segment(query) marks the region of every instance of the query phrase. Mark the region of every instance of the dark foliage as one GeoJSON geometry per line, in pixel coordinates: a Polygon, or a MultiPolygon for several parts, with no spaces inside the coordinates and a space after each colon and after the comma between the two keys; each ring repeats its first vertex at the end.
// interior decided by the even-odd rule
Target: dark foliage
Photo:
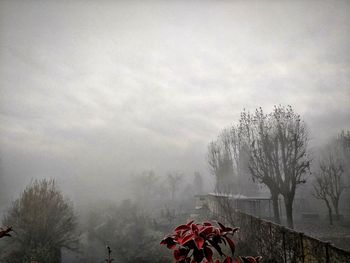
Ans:
{"type": "Polygon", "coordinates": [[[235,257],[235,243],[231,237],[238,229],[224,226],[224,225],[218,222],[219,227],[216,227],[209,222],[199,223],[195,223],[192,221],[188,223],[177,227],[176,226],[175,230],[161,241],[160,245],[166,245],[168,249],[173,250],[173,254],[174,262],[179,263],[212,263],[210,262],[221,263],[220,259],[213,259],[214,251],[216,251],[223,259],[223,263],[243,262],[252,263],[258,263],[262,257],[235,257]],[[228,245],[231,252],[231,256],[224,253],[221,247],[222,244],[228,245]]]}
{"type": "Polygon", "coordinates": [[[12,227],[8,226],[4,227],[6,228],[0,228],[0,238],[2,238],[6,236],[11,237],[11,236],[10,232],[13,231],[12,227]]]}

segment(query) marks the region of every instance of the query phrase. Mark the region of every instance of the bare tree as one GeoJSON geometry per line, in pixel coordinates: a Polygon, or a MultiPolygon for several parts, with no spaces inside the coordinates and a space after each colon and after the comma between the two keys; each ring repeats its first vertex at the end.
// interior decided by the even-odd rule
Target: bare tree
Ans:
{"type": "Polygon", "coordinates": [[[167,179],[169,186],[171,194],[171,199],[173,200],[175,199],[175,195],[180,185],[181,181],[181,180],[183,177],[181,173],[179,172],[175,172],[173,173],[169,173],[167,179]]]}
{"type": "Polygon", "coordinates": [[[235,184],[234,179],[233,162],[232,162],[228,139],[225,137],[219,136],[218,140],[211,142],[208,146],[208,155],[207,157],[210,170],[213,176],[215,176],[216,182],[215,191],[225,193],[230,193],[234,191],[235,184]]]}
{"type": "Polygon", "coordinates": [[[225,153],[228,153],[229,158],[227,158],[230,162],[232,186],[231,185],[232,190],[231,192],[235,194],[249,195],[258,193],[258,188],[256,184],[252,181],[249,169],[249,147],[244,139],[245,134],[243,134],[241,129],[239,125],[233,125],[229,128],[227,128],[222,131],[217,139],[220,141],[225,153]]]}
{"type": "Polygon", "coordinates": [[[277,176],[272,164],[272,154],[271,127],[268,122],[268,116],[266,116],[261,109],[255,111],[255,115],[253,115],[248,112],[243,111],[241,114],[240,123],[240,133],[244,136],[246,144],[249,148],[249,167],[253,180],[266,185],[270,191],[271,197],[273,203],[274,219],[275,223],[280,223],[280,218],[278,200],[280,192],[278,182],[277,176]]]}
{"type": "Polygon", "coordinates": [[[296,189],[298,185],[306,182],[305,179],[308,174],[309,176],[310,162],[311,160],[307,153],[308,135],[305,124],[301,119],[299,115],[295,113],[291,106],[286,107],[278,106],[280,107],[275,107],[271,116],[273,123],[273,127],[276,133],[273,139],[274,144],[272,158],[279,184],[280,192],[284,198],[287,220],[287,225],[293,229],[293,205],[296,189]]]}
{"type": "Polygon", "coordinates": [[[341,131],[339,135],[338,136],[337,140],[339,141],[342,146],[344,153],[345,157],[350,158],[350,131],[343,131],[345,130],[341,131]]]}
{"type": "Polygon", "coordinates": [[[331,202],[328,195],[329,191],[328,189],[329,185],[328,181],[329,179],[327,175],[321,170],[321,171],[316,178],[314,185],[313,183],[314,190],[313,194],[315,197],[316,198],[324,201],[327,207],[328,211],[330,225],[334,224],[333,223],[332,211],[331,202]]]}
{"type": "Polygon", "coordinates": [[[339,212],[339,208],[340,198],[346,187],[344,175],[346,174],[348,168],[347,163],[349,155],[350,144],[346,135],[345,132],[341,132],[338,137],[332,140],[328,144],[324,149],[319,165],[319,169],[322,174],[327,180],[327,194],[333,206],[335,214],[337,221],[340,217],[339,212]]]}
{"type": "Polygon", "coordinates": [[[245,134],[242,133],[242,129],[240,129],[240,125],[233,125],[230,129],[225,132],[229,134],[231,159],[232,159],[233,165],[234,174],[236,177],[235,183],[237,184],[237,189],[236,193],[246,195],[256,194],[258,192],[258,188],[256,184],[252,180],[249,168],[249,157],[250,159],[249,150],[249,146],[244,138],[245,134]]]}
{"type": "Polygon", "coordinates": [[[350,131],[342,131],[338,136],[336,142],[337,140],[337,143],[340,155],[340,159],[342,160],[344,171],[344,176],[343,174],[344,181],[346,188],[343,194],[342,201],[347,205],[347,209],[350,210],[350,131]]]}
{"type": "Polygon", "coordinates": [[[328,158],[320,163],[320,169],[322,173],[327,179],[327,193],[331,200],[333,205],[336,217],[339,221],[339,204],[340,198],[342,193],[345,188],[345,185],[343,179],[343,173],[344,171],[343,166],[340,160],[335,160],[335,159],[332,154],[329,154],[328,158]]]}
{"type": "Polygon", "coordinates": [[[245,133],[250,150],[250,168],[253,178],[264,184],[269,188],[273,202],[275,221],[279,223],[278,202],[278,195],[280,194],[284,197],[287,220],[287,225],[292,229],[294,225],[293,220],[293,205],[296,189],[298,185],[305,182],[305,177],[308,173],[310,164],[310,159],[307,154],[307,149],[308,135],[305,125],[298,114],[295,113],[291,106],[276,106],[271,114],[266,115],[261,108],[256,110],[254,115],[243,112],[241,116],[240,124],[241,129],[245,133]]]}
{"type": "Polygon", "coordinates": [[[211,142],[208,147],[208,161],[210,169],[216,180],[216,191],[223,193],[242,194],[247,195],[258,192],[258,187],[251,179],[249,168],[249,148],[245,140],[242,139],[242,133],[239,126],[234,125],[230,127],[223,129],[216,141],[211,142]]]}
{"type": "Polygon", "coordinates": [[[347,184],[350,185],[350,131],[342,131],[338,136],[335,143],[337,148],[337,152],[339,157],[342,161],[343,163],[345,176],[347,181],[347,184]]]}
{"type": "Polygon", "coordinates": [[[348,163],[350,155],[350,132],[346,133],[342,131],[337,138],[332,139],[324,148],[321,154],[318,171],[316,174],[316,180],[314,184],[314,195],[316,198],[324,201],[328,209],[329,218],[330,224],[333,224],[333,217],[332,213],[334,209],[336,219],[340,220],[339,207],[340,199],[346,187],[345,179],[344,176],[348,170],[348,163]]]}

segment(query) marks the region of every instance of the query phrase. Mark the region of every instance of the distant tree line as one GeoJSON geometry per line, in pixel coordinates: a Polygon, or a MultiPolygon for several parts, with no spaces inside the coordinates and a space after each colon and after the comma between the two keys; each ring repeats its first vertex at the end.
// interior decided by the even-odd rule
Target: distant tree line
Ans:
{"type": "Polygon", "coordinates": [[[77,218],[70,200],[65,198],[58,188],[55,181],[50,179],[36,180],[30,183],[4,214],[0,230],[1,239],[0,246],[0,262],[9,263],[19,263],[31,261],[57,263],[62,261],[62,250],[73,252],[68,254],[76,258],[80,262],[100,262],[107,258],[106,245],[110,247],[115,262],[125,263],[130,262],[169,262],[170,256],[158,245],[162,237],[177,223],[186,220],[194,206],[192,202],[194,195],[202,193],[203,189],[203,178],[199,172],[195,172],[190,181],[186,185],[184,173],[177,171],[172,171],[162,178],[151,170],[142,172],[132,178],[130,184],[132,198],[127,200],[116,200],[108,202],[100,202],[85,209],[86,217],[77,218]],[[15,230],[10,238],[8,229],[15,230]]]}
{"type": "Polygon", "coordinates": [[[335,219],[340,220],[339,206],[341,197],[345,189],[349,186],[350,172],[350,131],[346,132],[342,131],[339,135],[328,143],[324,148],[319,159],[319,164],[318,169],[315,174],[316,174],[314,185],[314,191],[313,195],[318,199],[323,200],[328,210],[329,221],[332,226],[333,222],[333,211],[335,214],[335,219]]]}

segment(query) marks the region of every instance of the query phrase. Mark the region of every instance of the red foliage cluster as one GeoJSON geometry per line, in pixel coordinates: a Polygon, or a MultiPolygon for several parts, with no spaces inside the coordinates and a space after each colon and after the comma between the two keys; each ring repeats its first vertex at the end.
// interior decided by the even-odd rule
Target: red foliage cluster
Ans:
{"type": "Polygon", "coordinates": [[[229,235],[233,235],[239,228],[233,228],[227,227],[218,222],[219,227],[215,227],[212,223],[206,222],[201,224],[192,222],[176,227],[173,233],[163,239],[160,244],[162,245],[166,245],[168,249],[173,250],[174,263],[221,263],[220,259],[213,260],[213,248],[218,252],[220,256],[225,257],[223,263],[237,263],[241,262],[246,263],[258,263],[262,257],[234,257],[235,249],[235,243],[229,235]],[[224,254],[220,246],[221,243],[229,245],[232,255],[230,256],[224,254]]]}
{"type": "Polygon", "coordinates": [[[11,236],[10,232],[13,231],[13,230],[11,226],[7,226],[4,228],[0,227],[0,238],[4,237],[6,236],[11,237],[11,236]]]}

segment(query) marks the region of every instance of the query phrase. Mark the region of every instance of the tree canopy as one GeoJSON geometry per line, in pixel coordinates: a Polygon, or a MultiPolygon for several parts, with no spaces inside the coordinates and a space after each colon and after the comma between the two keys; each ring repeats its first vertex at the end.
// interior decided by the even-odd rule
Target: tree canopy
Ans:
{"type": "Polygon", "coordinates": [[[62,248],[73,250],[77,248],[78,242],[78,236],[76,232],[77,222],[75,214],[74,216],[73,208],[69,200],[65,199],[62,194],[57,188],[54,180],[42,179],[44,180],[37,180],[28,185],[17,200],[14,201],[4,217],[3,224],[12,226],[15,232],[13,238],[9,239],[2,257],[5,262],[23,262],[23,259],[29,261],[34,260],[41,262],[60,262],[62,248]]]}

